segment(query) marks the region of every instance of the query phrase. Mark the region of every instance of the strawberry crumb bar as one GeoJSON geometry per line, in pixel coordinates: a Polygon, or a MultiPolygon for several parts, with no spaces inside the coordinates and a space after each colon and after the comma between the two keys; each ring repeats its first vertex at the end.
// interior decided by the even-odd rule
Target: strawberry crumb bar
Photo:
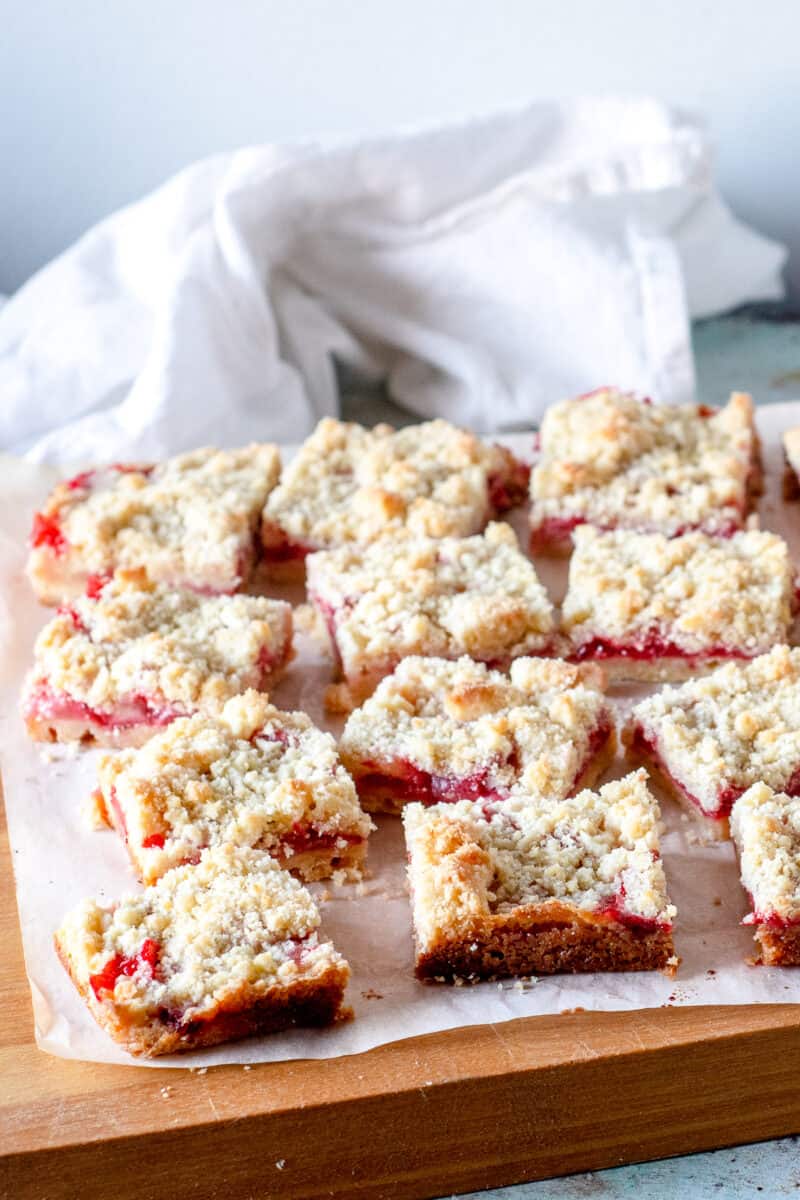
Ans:
{"type": "Polygon", "coordinates": [[[504,666],[517,657],[549,654],[554,648],[555,622],[552,607],[530,561],[520,552],[514,531],[506,524],[494,523],[481,535],[466,538],[382,540],[365,547],[351,546],[312,555],[308,561],[308,596],[326,623],[337,664],[346,679],[348,694],[341,702],[352,706],[369,696],[376,686],[405,656],[420,655],[455,659],[465,655],[495,666],[504,666]]]}
{"type": "Polygon", "coordinates": [[[206,852],[198,866],[173,868],[155,886],[106,906],[85,900],[67,916],[54,938],[58,954],[97,1023],[130,1053],[149,1057],[189,1050],[298,1025],[326,1025],[338,1019],[350,968],[330,942],[319,940],[319,910],[309,893],[266,854],[225,845],[206,852]]]}
{"type": "Polygon", "coordinates": [[[348,718],[340,743],[340,753],[355,782],[362,803],[368,811],[400,812],[408,801],[430,804],[468,799],[502,800],[519,795],[546,794],[560,798],[592,784],[613,757],[616,743],[613,715],[604,697],[602,671],[591,664],[576,666],[550,659],[520,658],[512,662],[509,676],[466,658],[451,661],[435,658],[405,658],[391,676],[381,682],[373,696],[348,718]]]}
{"type": "Polygon", "coordinates": [[[269,572],[280,579],[302,579],[305,559],[310,552],[354,542],[365,543],[382,534],[404,530],[414,535],[438,537],[478,533],[491,517],[525,500],[530,469],[503,447],[486,445],[474,435],[438,419],[396,431],[386,424],[368,430],[358,425],[325,418],[286,469],[266,505],[262,524],[263,553],[269,572]]]}
{"type": "Polygon", "coordinates": [[[765,782],[755,784],[735,802],[731,816],[731,833],[738,851],[742,883],[750,898],[751,910],[742,923],[755,926],[754,939],[760,948],[760,962],[770,966],[800,966],[800,798],[772,790],[765,782]]]}
{"type": "Polygon", "coordinates": [[[340,871],[345,878],[360,876],[372,823],[360,807],[352,780],[341,765],[332,736],[317,729],[305,714],[282,712],[271,705],[265,695],[250,691],[229,700],[218,716],[200,715],[176,721],[141,748],[103,757],[99,766],[101,808],[122,837],[139,878],[150,884],[175,865],[196,861],[205,848],[228,844],[267,851],[288,869],[311,881],[340,871]]]}
{"type": "Polygon", "coordinates": [[[538,797],[512,800],[494,806],[466,800],[427,808],[420,804],[407,805],[403,813],[407,845],[418,978],[442,981],[567,972],[675,969],[672,929],[675,910],[668,900],[658,841],[659,808],[646,786],[644,770],[595,791],[584,791],[571,798],[538,797]]]}
{"type": "Polygon", "coordinates": [[[238,450],[199,449],[155,465],[117,464],[83,472],[56,487],[42,511],[35,513],[27,571],[37,597],[45,604],[55,604],[84,592],[90,577],[123,568],[144,568],[151,579],[208,593],[232,593],[249,578],[256,558],[260,512],[280,473],[280,459],[275,445],[254,444],[238,450]]]}
{"type": "Polygon", "coordinates": [[[149,582],[143,571],[121,571],[112,577],[94,577],[86,595],[64,606],[40,633],[35,646],[35,664],[26,681],[21,705],[28,732],[34,739],[48,741],[90,741],[109,746],[138,745],[178,717],[217,708],[228,698],[249,688],[262,689],[278,679],[292,653],[292,616],[290,604],[262,597],[242,595],[210,597],[149,582]]]}
{"type": "Polygon", "coordinates": [[[658,406],[612,388],[603,388],[584,396],[558,403],[545,414],[539,438],[540,459],[531,476],[533,552],[569,553],[571,532],[584,522],[605,529],[624,528],[673,536],[694,530],[725,537],[742,528],[761,483],[759,448],[750,395],[734,393],[725,408],[658,406]]]}
{"type": "Polygon", "coordinates": [[[800,796],[800,650],[781,645],[747,663],[729,663],[705,677],[690,681],[678,687],[667,687],[636,705],[622,735],[631,758],[645,762],[679,802],[717,838],[728,837],[728,819],[735,800],[754,783],[763,781],[775,790],[800,796]]]}
{"type": "Polygon", "coordinates": [[[562,631],[569,643],[565,654],[573,661],[600,660],[611,679],[673,680],[713,668],[729,659],[751,659],[786,640],[793,614],[794,580],[786,543],[775,534],[756,530],[737,533],[726,539],[695,533],[669,539],[662,535],[620,531],[603,533],[586,525],[574,530],[575,550],[570,563],[568,592],[562,610],[562,631]]]}

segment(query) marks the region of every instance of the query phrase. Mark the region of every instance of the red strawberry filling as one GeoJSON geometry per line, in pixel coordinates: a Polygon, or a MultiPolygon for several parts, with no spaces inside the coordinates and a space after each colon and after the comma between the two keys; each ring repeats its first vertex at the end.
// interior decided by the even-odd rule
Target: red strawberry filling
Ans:
{"type": "MultiPolygon", "coordinates": [[[[485,766],[465,776],[439,775],[423,770],[408,760],[398,759],[389,764],[381,764],[372,760],[363,760],[364,770],[353,776],[359,796],[367,798],[376,791],[404,802],[416,801],[428,805],[469,800],[503,801],[508,795],[508,790],[490,786],[489,779],[498,769],[499,763],[485,766]]],[[[585,756],[574,780],[572,791],[576,791],[598,752],[608,739],[612,728],[604,722],[592,732],[585,756]]],[[[512,753],[506,764],[516,770],[520,769],[516,754],[512,753]]]]}
{"type": "Polygon", "coordinates": [[[369,769],[354,779],[360,796],[368,797],[371,792],[378,791],[406,802],[416,801],[428,805],[478,799],[503,800],[508,796],[506,791],[499,791],[491,787],[488,782],[491,772],[489,767],[482,768],[467,776],[439,775],[433,774],[419,768],[407,760],[398,759],[388,769],[368,760],[363,765],[369,769]]]}
{"type": "MultiPolygon", "coordinates": [[[[624,525],[602,524],[583,515],[568,518],[562,517],[547,518],[534,526],[531,533],[530,546],[531,552],[535,553],[551,546],[561,546],[570,543],[572,533],[576,527],[588,523],[603,532],[610,532],[617,528],[628,528],[624,525]]],[[[691,532],[706,531],[718,537],[729,538],[742,529],[744,524],[743,510],[736,509],[737,514],[721,524],[708,528],[706,523],[680,525],[668,535],[672,537],[678,537],[691,532]]],[[[636,532],[649,533],[663,532],[656,528],[637,525],[632,527],[636,532]]]]}
{"type": "Polygon", "coordinates": [[[41,681],[25,698],[23,713],[26,718],[42,721],[81,721],[101,729],[126,730],[142,725],[161,727],[180,717],[186,716],[187,712],[178,706],[156,702],[142,694],[131,694],[119,700],[111,711],[94,708],[64,692],[57,692],[41,681]]]}
{"type": "Polygon", "coordinates": [[[500,513],[524,502],[527,497],[530,473],[530,466],[514,456],[510,452],[506,452],[503,468],[489,474],[488,481],[489,501],[494,511],[500,513]]]}
{"type": "Polygon", "coordinates": [[[312,547],[292,540],[281,530],[271,527],[263,543],[261,553],[266,562],[277,563],[303,560],[314,551],[312,547]]]}
{"type": "Polygon", "coordinates": [[[668,931],[673,927],[670,921],[660,921],[656,918],[647,917],[630,912],[626,907],[626,891],[624,883],[620,882],[619,888],[597,911],[598,915],[627,926],[632,930],[644,933],[660,930],[668,931]]]}
{"type": "Polygon", "coordinates": [[[349,845],[355,845],[364,841],[363,835],[344,832],[333,832],[323,831],[312,825],[297,822],[280,840],[280,849],[285,856],[309,852],[315,852],[335,848],[343,842],[349,845]]]}
{"type": "Polygon", "coordinates": [[[117,981],[122,976],[131,977],[141,970],[146,970],[155,979],[160,954],[159,945],[152,939],[146,938],[136,956],[114,955],[105,965],[100,972],[90,975],[89,982],[95,996],[99,1000],[103,991],[113,992],[117,981]]]}
{"type": "Polygon", "coordinates": [[[749,896],[752,912],[743,918],[741,924],[748,926],[757,925],[771,930],[778,931],[794,928],[800,925],[800,918],[788,918],[773,912],[760,912],[755,909],[752,896],[749,896]]]}
{"type": "Polygon", "coordinates": [[[69,549],[69,543],[62,531],[59,520],[55,517],[36,512],[34,515],[32,529],[30,537],[30,543],[33,548],[45,547],[58,557],[62,555],[69,549]]]}
{"type": "Polygon", "coordinates": [[[589,660],[620,659],[640,661],[651,661],[663,658],[679,658],[687,661],[700,663],[709,659],[745,659],[751,656],[740,649],[722,646],[713,646],[698,652],[690,652],[676,643],[654,632],[646,632],[640,642],[624,643],[598,637],[591,638],[576,647],[569,657],[569,661],[578,662],[589,660]]]}

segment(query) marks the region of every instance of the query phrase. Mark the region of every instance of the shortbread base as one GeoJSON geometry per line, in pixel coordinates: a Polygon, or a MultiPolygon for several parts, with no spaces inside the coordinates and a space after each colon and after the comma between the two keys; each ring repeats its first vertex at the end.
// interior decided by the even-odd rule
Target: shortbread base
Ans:
{"type": "Polygon", "coordinates": [[[548,921],[538,924],[509,918],[501,923],[491,917],[466,936],[450,941],[444,936],[431,947],[417,948],[415,968],[418,979],[446,982],[492,979],[545,974],[660,970],[669,975],[675,974],[676,964],[671,929],[629,927],[617,922],[548,921]]]}
{"type": "Polygon", "coordinates": [[[800,966],[800,926],[794,925],[776,929],[766,924],[758,924],[755,929],[755,939],[760,949],[760,965],[769,966],[800,966]]]}
{"type": "MultiPolygon", "coordinates": [[[[610,683],[639,682],[681,682],[697,676],[706,674],[731,661],[746,662],[747,658],[733,655],[704,658],[688,658],[676,656],[660,657],[649,660],[604,657],[579,659],[574,655],[568,655],[568,661],[593,662],[602,667],[610,683]]],[[[757,651],[763,654],[769,647],[757,651]]]]}

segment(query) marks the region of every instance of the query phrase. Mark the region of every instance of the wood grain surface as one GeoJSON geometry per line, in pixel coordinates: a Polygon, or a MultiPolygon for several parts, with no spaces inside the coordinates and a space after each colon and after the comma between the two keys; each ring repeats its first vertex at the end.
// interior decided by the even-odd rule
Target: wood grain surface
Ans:
{"type": "Polygon", "coordinates": [[[575,1013],[451,1031],[381,1047],[362,1055],[326,1060],[221,1067],[199,1072],[77,1063],[45,1055],[35,1048],[30,996],[23,966],[5,822],[0,816],[0,1196],[21,1200],[92,1200],[112,1194],[116,1200],[242,1200],[259,1197],[428,1197],[634,1161],[800,1131],[800,1015],[794,1006],[673,1008],[634,1013],[575,1013]]]}

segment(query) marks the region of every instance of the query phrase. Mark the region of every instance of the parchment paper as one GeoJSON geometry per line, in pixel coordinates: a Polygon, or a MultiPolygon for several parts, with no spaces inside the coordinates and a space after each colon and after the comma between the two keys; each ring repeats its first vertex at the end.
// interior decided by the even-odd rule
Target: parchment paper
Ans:
{"type": "MultiPolygon", "coordinates": [[[[313,885],[323,908],[323,928],[352,965],[348,998],[356,1013],[352,1021],[326,1031],[291,1031],[186,1055],[154,1060],[148,1065],[192,1067],[353,1054],[387,1042],[446,1029],[572,1009],[627,1010],[671,1005],[800,1002],[800,970],[748,966],[746,960],[753,951],[752,931],[738,925],[746,909],[731,846],[698,843],[693,824],[666,797],[661,800],[666,829],[662,847],[671,898],[679,909],[674,935],[682,966],[672,981],[656,972],[543,977],[530,983],[508,982],[459,987],[420,984],[413,977],[409,909],[404,880],[405,857],[399,820],[383,816],[369,846],[370,877],[363,885],[313,885]]],[[[0,754],[26,964],[32,990],[37,1042],[42,1050],[64,1057],[141,1065],[110,1041],[89,1015],[52,950],[52,934],[66,911],[87,894],[107,901],[138,886],[116,833],[89,831],[81,807],[94,784],[95,751],[40,747],[28,740],[17,712],[17,698],[36,632],[51,614],[37,605],[22,572],[31,513],[54,481],[54,471],[7,458],[0,461],[0,754]]],[[[796,561],[800,561],[800,506],[786,506],[780,501],[781,431],[800,422],[800,403],[759,410],[769,485],[761,506],[762,525],[786,536],[796,561]]],[[[272,698],[283,707],[302,707],[321,725],[338,734],[341,724],[325,717],[321,696],[330,676],[330,663],[313,633],[298,634],[298,657],[272,698]]],[[[556,600],[562,597],[566,566],[542,560],[536,566],[556,600]]],[[[647,688],[611,692],[620,712],[647,688]]],[[[530,451],[531,437],[520,435],[503,439],[521,453],[530,451]]],[[[274,588],[271,593],[302,602],[302,591],[274,588]]],[[[523,535],[526,515],[520,511],[513,522],[523,535]]],[[[620,760],[608,777],[626,771],[620,760]]]]}

